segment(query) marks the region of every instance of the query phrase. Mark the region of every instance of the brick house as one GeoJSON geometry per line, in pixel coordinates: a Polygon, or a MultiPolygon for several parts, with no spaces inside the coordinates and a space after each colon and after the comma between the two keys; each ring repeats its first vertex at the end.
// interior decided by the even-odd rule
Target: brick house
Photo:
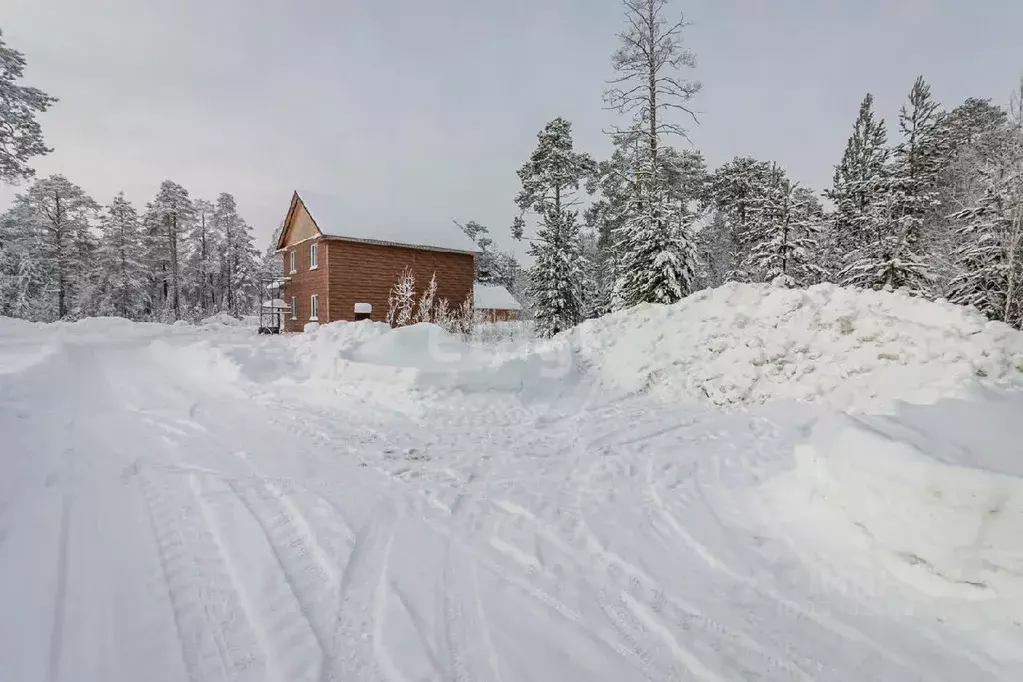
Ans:
{"type": "Polygon", "coordinates": [[[282,258],[284,276],[291,279],[286,286],[285,301],[290,306],[284,317],[284,331],[301,331],[307,323],[356,319],[356,308],[372,307],[368,319],[382,321],[386,319],[390,291],[406,266],[412,270],[419,289],[425,288],[435,273],[438,285],[437,299],[444,298],[455,308],[473,293],[477,246],[455,226],[394,228],[353,219],[338,198],[312,192],[294,191],[276,249],[282,258]]]}

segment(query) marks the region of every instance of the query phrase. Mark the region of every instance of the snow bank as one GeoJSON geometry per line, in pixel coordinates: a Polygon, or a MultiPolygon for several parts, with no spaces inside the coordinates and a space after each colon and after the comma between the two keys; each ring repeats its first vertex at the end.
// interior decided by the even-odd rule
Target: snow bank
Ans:
{"type": "Polygon", "coordinates": [[[939,462],[912,446],[845,420],[819,427],[810,443],[797,447],[795,470],[765,486],[768,516],[782,525],[797,526],[795,535],[825,559],[831,558],[844,574],[855,570],[849,566],[869,562],[872,575],[900,581],[930,596],[973,600],[1023,598],[1023,478],[1004,473],[939,462]]]}
{"type": "Polygon", "coordinates": [[[643,305],[587,323],[566,334],[567,342],[576,345],[583,360],[596,368],[604,385],[629,392],[650,392],[667,399],[704,399],[718,405],[748,405],[780,399],[820,402],[845,410],[874,411],[890,409],[894,401],[929,403],[974,383],[1001,385],[1023,382],[1023,335],[1003,324],[990,322],[971,309],[913,298],[896,293],[865,291],[820,284],[807,290],[780,289],[764,285],[731,284],[712,290],[702,291],[673,306],[643,305]]]}
{"type": "Polygon", "coordinates": [[[198,326],[209,328],[222,327],[242,327],[249,326],[244,320],[234,317],[226,313],[218,313],[202,320],[198,326]]]}
{"type": "Polygon", "coordinates": [[[468,393],[513,392],[527,398],[553,397],[551,383],[564,383],[571,376],[563,370],[577,368],[574,362],[538,345],[483,346],[466,342],[435,324],[425,323],[394,329],[383,323],[350,323],[338,322],[317,330],[314,334],[295,337],[296,349],[308,359],[310,378],[349,382],[374,381],[376,385],[367,390],[377,390],[384,384],[411,390],[455,390],[468,393]]]}

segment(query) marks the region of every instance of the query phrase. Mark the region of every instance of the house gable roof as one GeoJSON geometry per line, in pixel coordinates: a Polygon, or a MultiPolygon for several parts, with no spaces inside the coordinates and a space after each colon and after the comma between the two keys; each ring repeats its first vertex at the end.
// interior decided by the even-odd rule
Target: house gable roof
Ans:
{"type": "Polygon", "coordinates": [[[476,283],[474,286],[474,292],[473,296],[474,304],[474,308],[480,310],[522,310],[521,305],[504,286],[487,284],[476,283]]]}
{"type": "Polygon", "coordinates": [[[319,236],[324,236],[297,193],[293,193],[292,198],[276,248],[279,251],[291,245],[319,236]]]}
{"type": "Polygon", "coordinates": [[[278,245],[278,251],[297,241],[290,238],[293,226],[300,221],[296,219],[303,212],[307,213],[319,234],[325,238],[425,249],[477,254],[480,250],[473,241],[454,225],[397,225],[381,222],[376,218],[357,215],[340,199],[330,195],[304,190],[295,190],[278,245]]]}

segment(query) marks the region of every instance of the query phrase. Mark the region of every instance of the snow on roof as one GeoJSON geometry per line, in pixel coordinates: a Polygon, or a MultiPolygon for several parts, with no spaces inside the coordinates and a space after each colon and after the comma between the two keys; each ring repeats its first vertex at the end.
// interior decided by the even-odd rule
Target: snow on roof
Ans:
{"type": "Polygon", "coordinates": [[[283,300],[278,298],[267,301],[262,304],[262,308],[280,308],[285,309],[290,308],[290,305],[283,300]]]}
{"type": "Polygon", "coordinates": [[[403,224],[381,223],[378,219],[360,214],[341,198],[327,194],[305,190],[295,190],[305,207],[324,236],[363,241],[412,246],[470,253],[478,253],[480,248],[454,224],[441,224],[409,222],[403,224]]]}
{"type": "Polygon", "coordinates": [[[474,308],[484,310],[521,310],[522,306],[511,294],[505,287],[497,285],[482,284],[478,283],[474,285],[474,308]]]}

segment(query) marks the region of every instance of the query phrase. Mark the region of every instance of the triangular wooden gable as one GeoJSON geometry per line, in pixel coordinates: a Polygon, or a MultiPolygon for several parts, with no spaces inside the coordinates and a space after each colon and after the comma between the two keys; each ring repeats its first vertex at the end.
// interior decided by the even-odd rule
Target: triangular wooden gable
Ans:
{"type": "Polygon", "coordinates": [[[317,225],[296,191],[293,196],[277,246],[278,251],[285,249],[295,244],[315,237],[322,236],[322,232],[317,225]]]}

